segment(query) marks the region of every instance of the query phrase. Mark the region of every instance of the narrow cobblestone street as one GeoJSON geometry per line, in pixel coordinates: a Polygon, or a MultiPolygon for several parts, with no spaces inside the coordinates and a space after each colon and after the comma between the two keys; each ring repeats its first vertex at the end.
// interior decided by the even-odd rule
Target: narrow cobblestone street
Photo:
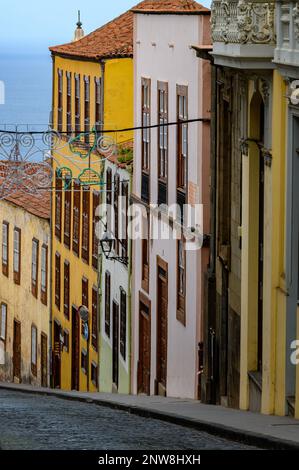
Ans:
{"type": "Polygon", "coordinates": [[[152,450],[179,450],[228,449],[252,449],[252,447],[233,442],[191,429],[153,419],[142,418],[125,412],[95,405],[73,401],[69,401],[47,396],[39,396],[9,391],[0,390],[0,449],[5,450],[56,450],[60,449],[69,450],[152,450]]]}

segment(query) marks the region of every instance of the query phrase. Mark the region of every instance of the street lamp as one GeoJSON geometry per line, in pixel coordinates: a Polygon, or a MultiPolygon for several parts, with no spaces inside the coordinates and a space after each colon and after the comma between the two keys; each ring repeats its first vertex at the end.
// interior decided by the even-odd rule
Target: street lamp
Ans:
{"type": "MultiPolygon", "coordinates": [[[[112,249],[115,241],[111,233],[106,230],[103,235],[100,241],[101,250],[107,260],[114,260],[126,265],[128,264],[128,257],[115,256],[111,255],[112,249]]],[[[125,250],[125,246],[121,240],[117,240],[117,241],[121,246],[125,250]]]]}

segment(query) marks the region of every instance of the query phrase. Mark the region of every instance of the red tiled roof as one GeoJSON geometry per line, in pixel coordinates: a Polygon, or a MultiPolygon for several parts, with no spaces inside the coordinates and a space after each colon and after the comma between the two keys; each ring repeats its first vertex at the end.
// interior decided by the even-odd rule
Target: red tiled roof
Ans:
{"type": "MultiPolygon", "coordinates": [[[[8,184],[8,196],[5,195],[5,189],[3,189],[2,195],[4,200],[17,206],[38,217],[49,220],[51,215],[51,193],[48,189],[37,190],[37,194],[27,191],[25,186],[21,186],[17,187],[9,181],[9,173],[10,163],[1,161],[0,164],[0,201],[1,199],[1,185],[3,185],[5,177],[7,178],[8,184]]],[[[44,167],[37,163],[32,164],[28,164],[27,173],[33,176],[42,168],[44,172],[44,167]]]]}
{"type": "Polygon", "coordinates": [[[148,13],[163,13],[192,14],[201,14],[208,13],[211,11],[197,2],[193,0],[145,0],[132,9],[133,12],[148,13]]]}
{"type": "Polygon", "coordinates": [[[65,55],[99,60],[100,59],[116,57],[132,57],[133,53],[133,13],[129,11],[75,42],[49,48],[51,52],[65,55]]]}
{"type": "Polygon", "coordinates": [[[145,0],[130,10],[91,33],[87,35],[78,41],[51,47],[49,48],[52,53],[74,57],[96,60],[118,57],[133,57],[133,17],[134,13],[161,13],[202,14],[209,13],[209,10],[193,0],[145,0]]]}

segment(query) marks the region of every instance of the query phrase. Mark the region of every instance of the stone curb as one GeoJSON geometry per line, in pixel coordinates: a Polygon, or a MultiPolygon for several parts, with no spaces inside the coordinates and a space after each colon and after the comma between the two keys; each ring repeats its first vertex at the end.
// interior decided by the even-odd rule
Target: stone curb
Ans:
{"type": "Polygon", "coordinates": [[[61,399],[90,403],[109,408],[128,412],[142,417],[156,419],[206,432],[213,435],[237,442],[263,449],[278,450],[299,450],[299,443],[259,433],[248,431],[220,423],[206,422],[208,421],[186,417],[173,413],[169,413],[144,406],[121,403],[110,400],[79,395],[75,395],[75,392],[67,392],[49,389],[47,388],[43,389],[39,388],[35,389],[23,388],[21,385],[7,384],[0,383],[0,389],[12,390],[20,393],[35,394],[47,396],[54,396],[61,399]]]}

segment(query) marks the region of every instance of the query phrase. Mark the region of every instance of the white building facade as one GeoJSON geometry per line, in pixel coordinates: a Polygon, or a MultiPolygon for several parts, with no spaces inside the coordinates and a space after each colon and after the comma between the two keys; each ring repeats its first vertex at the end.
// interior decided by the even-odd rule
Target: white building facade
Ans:
{"type": "Polygon", "coordinates": [[[209,198],[210,92],[210,66],[208,61],[198,59],[192,46],[207,46],[210,42],[210,24],[209,11],[194,2],[192,14],[186,10],[140,11],[135,10],[134,37],[135,84],[135,127],[178,122],[182,124],[141,130],[135,132],[134,151],[133,202],[141,206],[144,214],[143,237],[133,241],[132,282],[132,393],[192,398],[199,398],[201,361],[199,352],[202,339],[203,277],[208,261],[208,247],[189,251],[187,241],[180,237],[180,215],[166,216],[167,206],[188,204],[194,212],[196,207],[204,215],[194,223],[184,218],[184,225],[189,234],[191,229],[196,236],[209,233],[209,198]],[[162,227],[171,234],[164,239],[153,232],[162,227]]]}

